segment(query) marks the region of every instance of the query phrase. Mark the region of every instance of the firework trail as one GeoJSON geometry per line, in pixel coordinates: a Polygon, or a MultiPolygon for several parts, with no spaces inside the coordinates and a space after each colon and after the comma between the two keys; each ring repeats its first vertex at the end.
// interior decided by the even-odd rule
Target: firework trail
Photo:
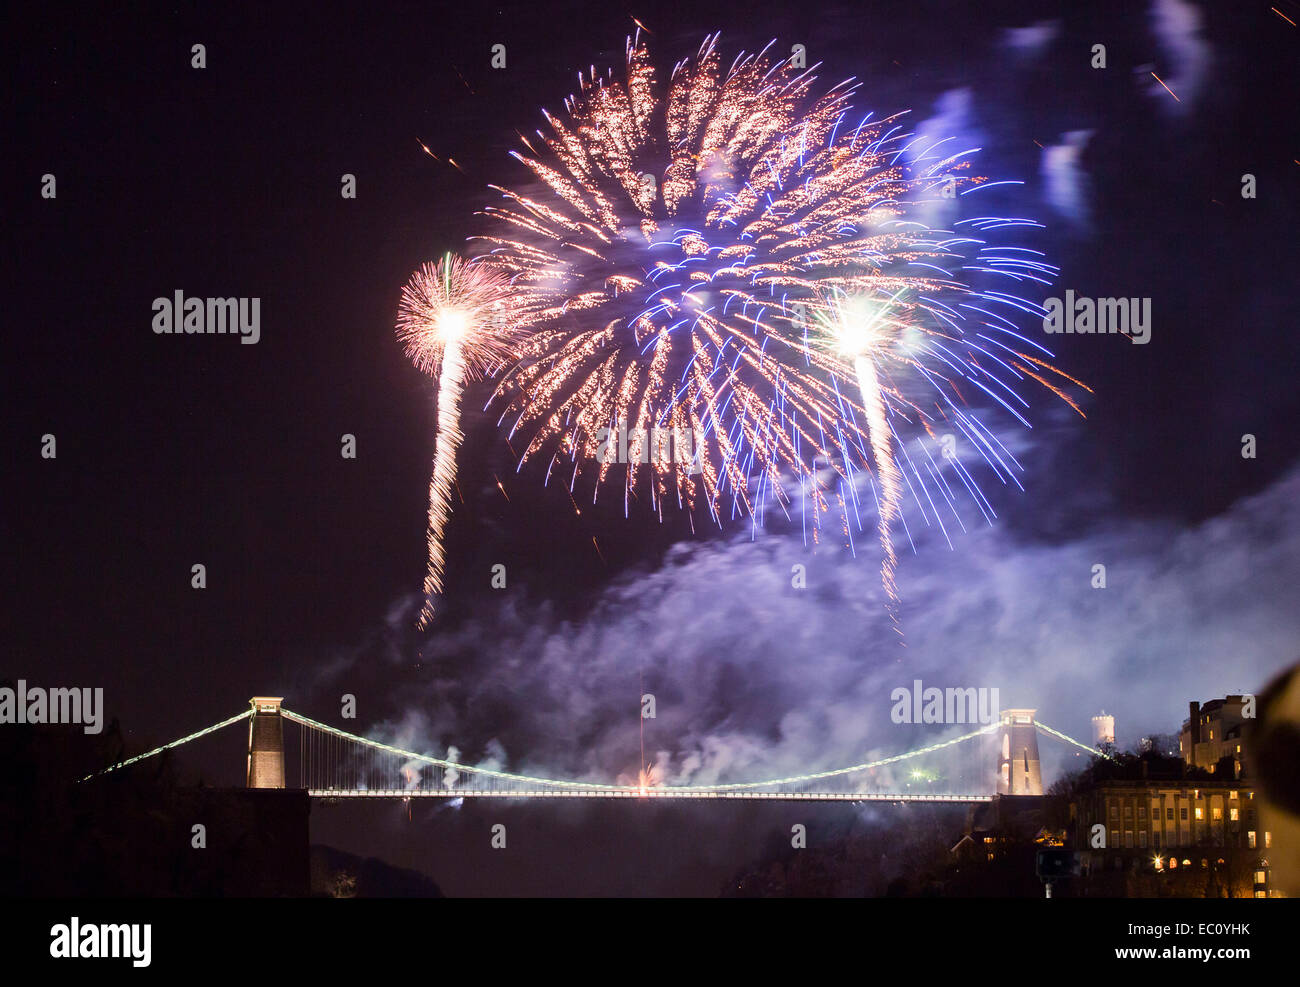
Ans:
{"type": "Polygon", "coordinates": [[[879,355],[887,352],[891,328],[907,328],[889,317],[890,309],[902,294],[901,290],[883,304],[874,305],[862,298],[835,295],[815,314],[815,324],[832,351],[851,359],[865,411],[872,457],[880,482],[878,509],[878,530],[882,548],[881,576],[891,618],[897,630],[899,601],[895,577],[897,558],[893,543],[892,525],[900,512],[903,476],[896,463],[887,418],[887,408],[874,363],[879,355]]]}
{"type": "Polygon", "coordinates": [[[869,357],[859,356],[855,361],[855,367],[866,412],[871,446],[881,485],[881,493],[878,511],[879,519],[879,531],[883,554],[882,569],[882,582],[891,605],[891,615],[897,620],[898,597],[894,572],[897,562],[891,530],[893,520],[897,517],[901,500],[901,474],[895,463],[886,419],[887,414],[883,396],[877,380],[874,365],[869,357]]]}
{"type": "Polygon", "coordinates": [[[428,569],[424,584],[425,600],[418,623],[423,630],[434,616],[433,600],[443,589],[444,562],[443,534],[451,512],[451,498],[456,476],[456,456],[463,436],[460,430],[460,398],[464,382],[490,373],[513,355],[512,342],[515,334],[508,313],[508,280],[497,270],[469,263],[448,253],[437,265],[425,264],[411,276],[401,293],[396,331],[408,357],[425,373],[438,376],[438,425],[434,465],[429,487],[428,539],[428,569]]]}
{"type": "Polygon", "coordinates": [[[994,280],[1049,285],[1056,271],[1036,250],[993,243],[1003,230],[1042,224],[1006,216],[972,216],[943,231],[919,221],[926,211],[957,211],[957,198],[1001,183],[968,174],[971,151],[908,134],[896,117],[850,121],[851,79],[815,95],[816,75],[760,52],[723,65],[713,35],[662,84],[639,35],[627,43],[625,76],[583,74],[563,116],[545,114],[549,131],[521,139],[529,154],[512,152],[536,180],[528,193],[497,187],[505,202],[485,210],[493,229],[478,238],[483,262],[509,275],[520,324],[529,333],[497,391],[511,435],[526,433],[518,469],[533,457],[547,457],[546,482],[562,468],[571,494],[580,474],[591,477],[593,501],[611,474],[621,474],[624,511],[643,489],[658,514],[674,498],[691,519],[701,503],[714,522],[748,513],[756,529],[770,503],[789,515],[797,493],[805,531],[816,544],[825,519],[835,515],[848,548],[862,529],[860,495],[864,476],[875,493],[885,590],[895,611],[893,522],[911,534],[903,507],[948,536],[947,513],[964,529],[951,480],[960,481],[990,524],[994,512],[960,457],[930,455],[942,432],[962,435],[970,463],[982,459],[1001,483],[1016,483],[1021,466],[985,423],[982,406],[996,403],[1027,427],[1019,384],[1033,378],[1082,413],[1065,388],[1078,383],[1049,365],[1050,352],[1020,334],[1015,319],[1044,313],[1036,303],[986,285],[994,280]],[[844,347],[864,319],[842,317],[864,302],[887,310],[866,319],[877,342],[844,347]],[[628,428],[617,471],[606,435],[628,428]]]}

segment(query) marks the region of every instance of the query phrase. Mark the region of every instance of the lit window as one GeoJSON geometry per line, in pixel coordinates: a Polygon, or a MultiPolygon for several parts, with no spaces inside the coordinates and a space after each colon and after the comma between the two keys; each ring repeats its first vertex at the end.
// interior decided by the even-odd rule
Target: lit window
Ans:
{"type": "Polygon", "coordinates": [[[1195,807],[1195,820],[1202,820],[1204,817],[1203,812],[1205,811],[1200,807],[1195,807]]]}
{"type": "Polygon", "coordinates": [[[1267,831],[1265,833],[1265,848],[1271,848],[1271,832],[1267,831]]]}
{"type": "Polygon", "coordinates": [[[1252,830],[1247,832],[1248,843],[1248,847],[1252,849],[1256,848],[1256,832],[1252,830]]]}
{"type": "Polygon", "coordinates": [[[1221,821],[1223,817],[1223,812],[1221,807],[1216,806],[1211,809],[1212,814],[1211,818],[1214,820],[1221,821]]]}
{"type": "Polygon", "coordinates": [[[1236,807],[1231,807],[1229,810],[1229,815],[1230,821],[1239,821],[1239,809],[1236,807]]]}
{"type": "Polygon", "coordinates": [[[1239,794],[1237,790],[1233,790],[1229,792],[1229,800],[1238,800],[1239,794]]]}
{"type": "Polygon", "coordinates": [[[1254,872],[1254,884],[1266,884],[1266,872],[1262,870],[1258,870],[1254,872]]]}

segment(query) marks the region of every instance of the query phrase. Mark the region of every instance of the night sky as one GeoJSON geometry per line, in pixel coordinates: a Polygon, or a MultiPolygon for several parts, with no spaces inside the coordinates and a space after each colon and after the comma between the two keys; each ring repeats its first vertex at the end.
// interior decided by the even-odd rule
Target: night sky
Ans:
{"type": "MultiPolygon", "coordinates": [[[[115,11],[5,13],[14,112],[5,213],[10,239],[4,431],[5,640],[0,678],[102,688],[131,745],[143,750],[240,711],[252,695],[281,695],[300,713],[429,753],[557,777],[613,779],[636,768],[640,682],[660,703],[645,742],[674,784],[734,781],[833,767],[906,749],[920,736],[889,723],[889,690],[919,677],[930,685],[999,686],[1004,703],[1037,706],[1043,721],[1086,740],[1091,714],[1115,712],[1121,745],[1179,727],[1189,701],[1253,690],[1300,656],[1300,452],[1294,234],[1300,219],[1296,28],[1260,3],[1122,2],[1079,4],[541,4],[200,10],[187,4],[115,11]],[[507,152],[562,106],[581,68],[618,66],[634,16],[650,30],[651,52],[664,70],[718,29],[724,54],[804,43],[825,84],[858,77],[857,111],[901,111],[980,149],[983,171],[1025,181],[1013,206],[1047,224],[1035,243],[1063,270],[1052,292],[1151,298],[1152,340],[1141,347],[1119,336],[1041,336],[1060,365],[1093,389],[1080,416],[1036,393],[1029,432],[1011,428],[1026,490],[990,489],[998,520],[899,552],[906,650],[897,648],[883,606],[870,524],[855,559],[833,542],[806,548],[794,524],[752,534],[747,518],[712,527],[612,496],[576,516],[566,492],[517,462],[485,404],[492,385],[470,387],[442,618],[427,635],[416,632],[435,417],[434,385],[408,362],[392,332],[399,290],[412,270],[481,232],[489,185],[527,180],[507,152]],[[261,340],[153,334],[151,301],[181,289],[188,295],[260,297],[261,340]],[[341,694],[358,696],[358,720],[339,719],[341,694]],[[790,589],[793,563],[808,566],[808,590],[790,589]],[[1088,585],[1093,564],[1108,565],[1108,589],[1088,585]],[[495,563],[507,565],[507,590],[488,587],[495,563]],[[190,588],[192,564],[207,565],[207,589],[190,588]],[[43,434],[57,436],[57,460],[40,458],[43,434]],[[357,199],[340,198],[342,174],[356,175],[357,199]],[[357,459],[340,457],[342,434],[357,436],[357,459]],[[43,174],[57,176],[57,199],[41,199],[43,174]],[[507,68],[490,68],[492,45],[506,45],[507,68]],[[206,45],[207,68],[190,68],[194,43],[206,45]],[[1107,68],[1089,66],[1096,43],[1107,45],[1107,68]],[[1257,458],[1241,457],[1243,434],[1256,436],[1257,458]],[[1241,197],[1245,173],[1256,176],[1257,198],[1241,197]]],[[[527,835],[509,868],[473,851],[498,808],[416,806],[414,818],[388,803],[313,811],[313,838],[427,871],[451,893],[714,893],[717,875],[742,864],[788,824],[789,811],[527,805],[499,809],[527,835]]],[[[211,783],[242,784],[242,728],[186,755],[211,783]]],[[[895,824],[846,809],[816,814],[830,826],[895,824]]]]}

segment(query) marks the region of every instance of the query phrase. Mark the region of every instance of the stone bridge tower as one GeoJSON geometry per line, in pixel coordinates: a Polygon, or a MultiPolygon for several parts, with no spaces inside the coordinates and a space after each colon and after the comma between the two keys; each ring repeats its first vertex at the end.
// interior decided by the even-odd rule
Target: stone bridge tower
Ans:
{"type": "Polygon", "coordinates": [[[1043,795],[1043,790],[1036,727],[1034,721],[1035,709],[1007,709],[1000,712],[1001,725],[997,733],[999,749],[997,792],[1004,795],[1043,795]]]}
{"type": "Polygon", "coordinates": [[[283,727],[280,709],[282,697],[254,697],[251,701],[253,713],[250,719],[247,776],[247,788],[285,788],[283,727]]]}

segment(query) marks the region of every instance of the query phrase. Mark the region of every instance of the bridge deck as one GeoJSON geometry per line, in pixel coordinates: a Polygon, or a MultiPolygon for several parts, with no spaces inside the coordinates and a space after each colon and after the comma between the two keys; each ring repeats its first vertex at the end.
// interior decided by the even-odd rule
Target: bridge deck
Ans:
{"type": "Polygon", "coordinates": [[[594,788],[590,789],[497,791],[489,790],[419,790],[383,789],[363,790],[307,789],[309,797],[325,799],[363,798],[503,798],[507,799],[558,798],[658,799],[736,799],[740,800],[882,802],[957,803],[992,802],[993,795],[943,795],[896,793],[804,792],[720,791],[678,791],[650,788],[643,791],[594,788]]]}

